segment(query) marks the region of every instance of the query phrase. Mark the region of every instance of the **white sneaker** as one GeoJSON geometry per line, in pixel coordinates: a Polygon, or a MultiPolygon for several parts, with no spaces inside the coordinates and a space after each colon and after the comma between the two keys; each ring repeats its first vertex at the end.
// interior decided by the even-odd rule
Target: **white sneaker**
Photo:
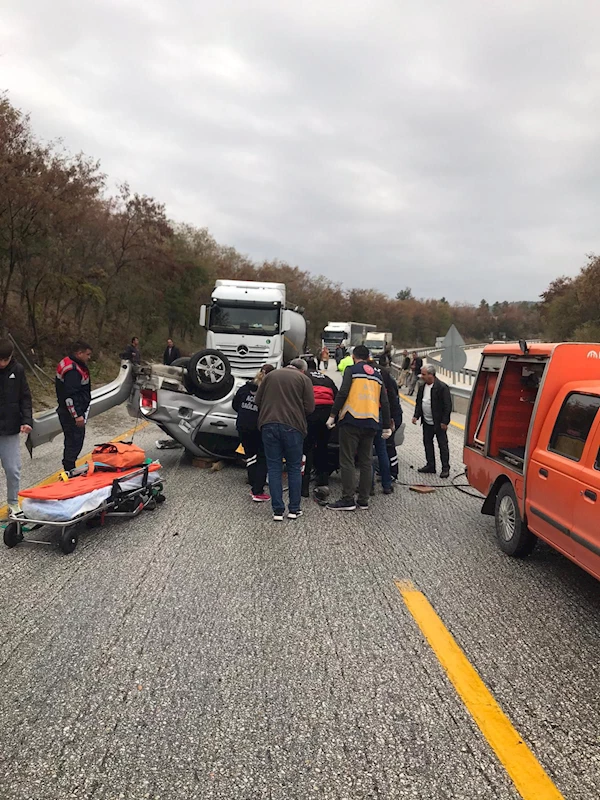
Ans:
{"type": "Polygon", "coordinates": [[[302,516],[303,512],[302,510],[298,510],[297,512],[289,512],[287,516],[288,518],[289,519],[294,520],[302,516]]]}
{"type": "Polygon", "coordinates": [[[16,516],[22,513],[18,504],[9,504],[8,507],[10,515],[15,516],[16,516]]]}
{"type": "Polygon", "coordinates": [[[283,521],[284,517],[283,514],[273,514],[273,521],[283,521]]]}

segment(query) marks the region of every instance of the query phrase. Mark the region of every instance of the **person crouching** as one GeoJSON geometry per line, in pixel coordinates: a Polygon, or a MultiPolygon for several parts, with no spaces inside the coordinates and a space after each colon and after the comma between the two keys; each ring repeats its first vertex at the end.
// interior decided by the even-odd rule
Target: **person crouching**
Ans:
{"type": "Polygon", "coordinates": [[[265,376],[275,368],[268,364],[262,367],[253,380],[249,381],[240,387],[234,397],[232,405],[237,414],[236,428],[245,454],[248,478],[251,488],[251,497],[254,502],[264,502],[269,500],[270,496],[264,492],[267,475],[267,464],[261,434],[258,428],[258,418],[259,410],[255,400],[257,391],[265,376]]]}
{"type": "Polygon", "coordinates": [[[330,432],[326,425],[338,390],[332,379],[317,370],[314,359],[307,359],[308,376],[312,383],[315,401],[315,410],[307,418],[307,435],[304,441],[304,452],[306,456],[306,461],[302,484],[302,497],[309,497],[310,478],[314,466],[317,487],[327,487],[329,480],[328,447],[330,432]]]}

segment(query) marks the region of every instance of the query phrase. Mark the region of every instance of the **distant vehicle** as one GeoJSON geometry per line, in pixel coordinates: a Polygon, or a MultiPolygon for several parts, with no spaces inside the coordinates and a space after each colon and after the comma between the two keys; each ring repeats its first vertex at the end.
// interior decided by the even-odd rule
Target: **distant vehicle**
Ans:
{"type": "Polygon", "coordinates": [[[326,346],[332,357],[338,345],[350,352],[356,346],[364,343],[368,333],[376,329],[376,325],[352,322],[328,322],[328,324],[322,333],[322,347],[326,346]]]}
{"type": "Polygon", "coordinates": [[[392,342],[393,336],[392,332],[384,332],[374,331],[368,333],[364,343],[369,349],[372,356],[377,357],[385,353],[392,356],[393,352],[392,342]]]}
{"type": "Polygon", "coordinates": [[[445,337],[441,336],[443,337],[436,337],[435,341],[435,345],[434,345],[436,349],[442,349],[444,343],[445,337]]]}
{"type": "Polygon", "coordinates": [[[600,506],[600,344],[520,344],[491,344],[484,348],[467,418],[463,456],[469,483],[486,497],[481,512],[495,517],[497,538],[500,549],[512,556],[525,556],[532,551],[539,537],[600,580],[600,527],[598,523],[600,506]]]}

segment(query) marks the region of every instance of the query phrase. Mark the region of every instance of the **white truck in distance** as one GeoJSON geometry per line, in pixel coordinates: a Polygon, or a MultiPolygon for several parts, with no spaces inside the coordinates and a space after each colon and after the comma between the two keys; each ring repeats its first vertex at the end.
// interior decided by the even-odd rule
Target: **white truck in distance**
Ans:
{"type": "Polygon", "coordinates": [[[363,344],[369,332],[375,330],[375,325],[353,322],[329,322],[322,334],[322,345],[327,347],[332,358],[334,356],[335,350],[339,346],[344,347],[348,353],[358,345],[363,344]]]}
{"type": "Polygon", "coordinates": [[[291,309],[286,306],[286,284],[248,281],[217,280],[209,306],[202,306],[200,314],[200,325],[207,328],[206,349],[218,350],[226,356],[231,367],[231,374],[237,377],[251,378],[266,363],[278,368],[304,353],[306,337],[306,321],[297,308],[291,309]]]}
{"type": "Polygon", "coordinates": [[[391,355],[393,354],[392,342],[393,336],[391,332],[383,332],[376,331],[368,333],[364,343],[369,349],[372,356],[377,357],[385,353],[391,355]]]}

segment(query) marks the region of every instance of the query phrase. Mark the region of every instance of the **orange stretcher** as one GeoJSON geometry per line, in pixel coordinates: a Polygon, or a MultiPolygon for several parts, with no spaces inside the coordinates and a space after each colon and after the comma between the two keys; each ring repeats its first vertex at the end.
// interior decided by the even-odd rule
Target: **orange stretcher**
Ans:
{"type": "MultiPolygon", "coordinates": [[[[148,462],[139,467],[120,471],[110,470],[100,470],[91,462],[79,468],[50,484],[23,490],[18,494],[23,512],[16,514],[11,514],[4,530],[4,544],[11,549],[25,539],[25,534],[47,526],[53,529],[59,547],[66,554],[73,552],[78,542],[78,533],[75,526],[84,521],[89,528],[101,526],[109,516],[135,517],[145,509],[153,510],[165,500],[159,462],[148,462]]],[[[28,543],[49,544],[53,542],[27,538],[28,543]]]]}

